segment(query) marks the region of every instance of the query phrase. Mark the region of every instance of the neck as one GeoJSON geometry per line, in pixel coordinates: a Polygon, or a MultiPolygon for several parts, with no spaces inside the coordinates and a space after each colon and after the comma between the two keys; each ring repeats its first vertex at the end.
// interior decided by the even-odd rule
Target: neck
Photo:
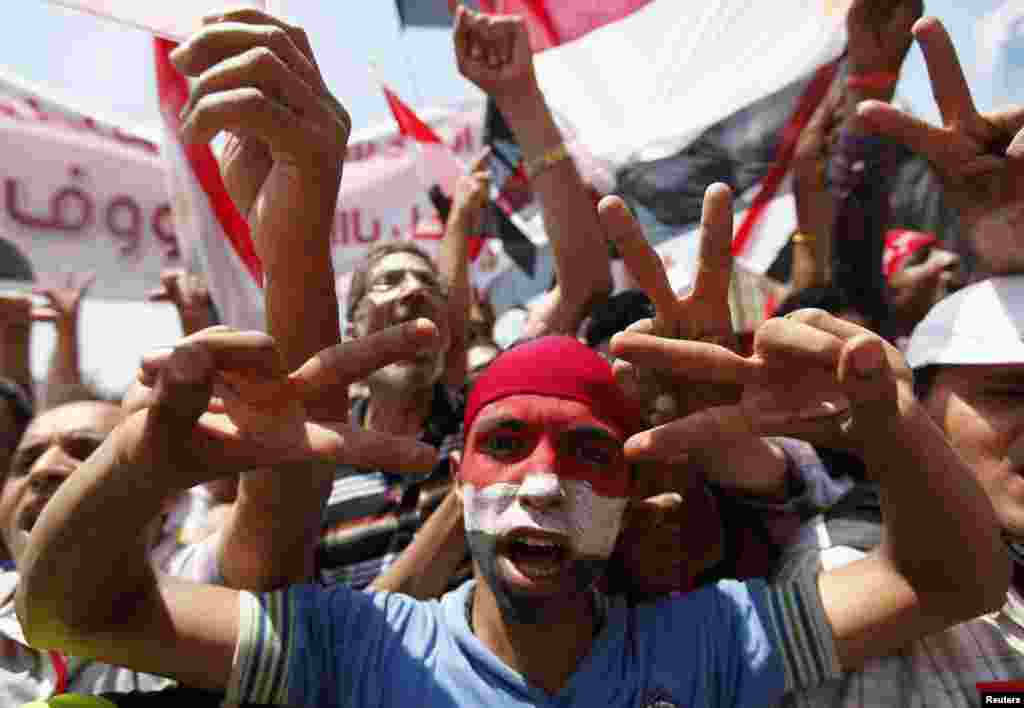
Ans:
{"type": "Polygon", "coordinates": [[[424,427],[431,409],[434,385],[432,384],[422,389],[412,390],[395,390],[383,387],[371,387],[368,407],[364,427],[371,430],[398,435],[417,435],[424,427]]]}
{"type": "Polygon", "coordinates": [[[489,586],[478,576],[470,611],[474,635],[492,652],[508,666],[524,677],[530,684],[541,688],[551,695],[557,694],[566,684],[590,650],[596,633],[597,619],[592,594],[588,593],[585,602],[575,597],[547,615],[554,620],[534,623],[515,623],[506,621],[489,586]]]}

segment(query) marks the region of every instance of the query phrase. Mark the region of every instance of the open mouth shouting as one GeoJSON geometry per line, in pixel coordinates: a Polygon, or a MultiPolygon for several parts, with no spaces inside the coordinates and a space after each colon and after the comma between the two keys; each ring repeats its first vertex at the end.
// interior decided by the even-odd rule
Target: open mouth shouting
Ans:
{"type": "Polygon", "coordinates": [[[527,589],[554,581],[560,583],[562,577],[572,560],[573,555],[569,540],[565,535],[549,533],[532,529],[515,529],[500,540],[496,550],[503,576],[514,585],[527,589]]]}

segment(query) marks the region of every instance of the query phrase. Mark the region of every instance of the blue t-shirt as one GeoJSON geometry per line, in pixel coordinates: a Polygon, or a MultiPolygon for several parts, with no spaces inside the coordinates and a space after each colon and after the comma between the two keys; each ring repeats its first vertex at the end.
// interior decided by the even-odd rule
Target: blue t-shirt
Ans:
{"type": "Polygon", "coordinates": [[[227,700],[297,706],[453,708],[457,706],[546,706],[627,707],[763,706],[773,702],[796,684],[805,684],[809,676],[794,666],[810,661],[824,664],[815,681],[837,674],[831,637],[811,636],[811,625],[792,627],[792,618],[808,614],[800,590],[781,590],[757,581],[742,583],[727,581],[651,605],[630,608],[620,600],[610,601],[605,623],[588,654],[564,688],[554,697],[528,683],[486,648],[468,628],[467,606],[474,580],[436,601],[422,602],[394,593],[360,593],[344,587],[325,589],[305,585],[266,595],[242,594],[240,638],[227,700]]]}

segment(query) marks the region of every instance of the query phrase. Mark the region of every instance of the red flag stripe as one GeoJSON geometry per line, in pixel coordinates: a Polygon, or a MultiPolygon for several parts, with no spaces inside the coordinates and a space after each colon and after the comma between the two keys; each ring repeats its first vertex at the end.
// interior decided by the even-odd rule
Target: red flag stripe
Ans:
{"type": "MultiPolygon", "coordinates": [[[[240,213],[227,191],[216,158],[208,144],[187,144],[183,148],[196,177],[207,197],[214,213],[233,249],[254,281],[262,287],[263,281],[262,265],[252,241],[249,225],[240,213]]],[[[171,65],[168,54],[178,45],[171,41],[154,37],[155,56],[159,98],[162,112],[170,123],[180,129],[181,125],[180,112],[187,103],[189,92],[187,79],[171,65]]]]}
{"type": "Polygon", "coordinates": [[[795,112],[782,133],[774,164],[761,182],[761,187],[737,232],[734,239],[732,249],[734,255],[740,255],[748,245],[756,226],[764,215],[765,211],[775,196],[791,164],[801,133],[827,94],[839,68],[841,57],[823,66],[818,70],[802,96],[795,112]]]}

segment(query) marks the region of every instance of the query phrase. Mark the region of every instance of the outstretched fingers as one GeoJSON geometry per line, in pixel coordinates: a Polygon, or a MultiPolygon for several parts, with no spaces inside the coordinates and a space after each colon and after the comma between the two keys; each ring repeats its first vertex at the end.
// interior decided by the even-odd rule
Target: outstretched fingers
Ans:
{"type": "Polygon", "coordinates": [[[651,370],[672,377],[693,381],[731,385],[748,383],[754,380],[763,367],[759,359],[741,357],[729,349],[715,344],[655,336],[633,332],[624,332],[614,336],[610,344],[611,355],[624,359],[639,370],[651,370]]]}
{"type": "Polygon", "coordinates": [[[647,240],[640,225],[621,198],[609,195],[601,200],[598,207],[598,217],[606,236],[614,242],[627,270],[654,304],[658,324],[673,321],[677,302],[661,259],[647,240]]]}
{"type": "Polygon", "coordinates": [[[888,137],[923,155],[946,171],[953,167],[947,158],[950,136],[947,130],[933,126],[922,120],[902,111],[891,104],[873,100],[860,103],[856,109],[858,118],[875,133],[888,137]]]}
{"type": "Polygon", "coordinates": [[[725,303],[727,309],[733,265],[732,243],[733,239],[733,207],[732,192],[726,184],[716,183],[708,187],[704,196],[700,234],[700,245],[694,289],[694,295],[710,301],[725,303]]]}
{"type": "Polygon", "coordinates": [[[354,381],[365,378],[376,370],[393,363],[414,358],[428,351],[436,350],[440,345],[440,335],[435,324],[428,319],[420,318],[324,350],[315,355],[289,377],[300,398],[305,401],[315,401],[323,390],[340,385],[346,386],[354,381]]]}
{"type": "Polygon", "coordinates": [[[913,27],[913,34],[920,45],[926,62],[934,96],[945,124],[970,122],[976,115],[976,108],[966,79],[954,45],[941,21],[933,17],[920,19],[913,27]]]}
{"type": "Polygon", "coordinates": [[[254,436],[242,431],[228,416],[208,413],[199,418],[199,426],[194,438],[199,441],[205,441],[203,448],[226,468],[236,470],[314,461],[342,464],[364,469],[387,469],[406,474],[423,474],[432,470],[438,459],[437,449],[413,439],[353,428],[346,424],[326,425],[306,422],[299,438],[268,435],[254,436]]]}

